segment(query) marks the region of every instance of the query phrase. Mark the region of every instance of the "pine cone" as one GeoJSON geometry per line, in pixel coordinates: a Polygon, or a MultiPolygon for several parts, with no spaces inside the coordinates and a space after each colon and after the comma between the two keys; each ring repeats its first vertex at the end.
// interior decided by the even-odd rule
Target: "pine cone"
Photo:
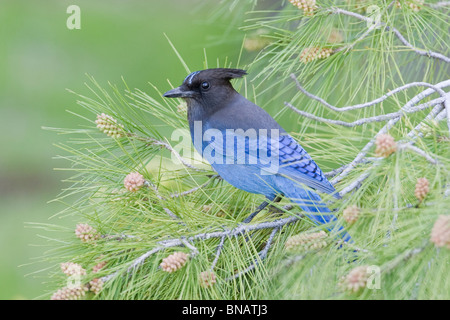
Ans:
{"type": "Polygon", "coordinates": [[[387,134],[381,134],[377,136],[375,144],[376,144],[376,148],[375,152],[378,157],[387,157],[391,154],[396,151],[397,147],[396,143],[394,139],[391,135],[387,134]]]}
{"type": "Polygon", "coordinates": [[[95,278],[89,282],[89,290],[95,294],[98,294],[102,289],[103,285],[103,281],[99,278],[95,278]]]}
{"type": "Polygon", "coordinates": [[[95,122],[100,130],[101,131],[111,137],[115,138],[119,138],[124,136],[124,129],[123,125],[117,123],[117,120],[111,116],[108,115],[104,113],[97,115],[97,119],[95,122]]]}
{"type": "Polygon", "coordinates": [[[85,292],[87,291],[87,287],[83,286],[79,286],[81,287],[71,287],[73,288],[65,287],[57,291],[52,295],[51,300],[78,300],[83,297],[85,296],[85,292]]]}
{"type": "Polygon", "coordinates": [[[450,215],[440,215],[436,221],[432,229],[431,234],[431,240],[435,245],[437,247],[446,247],[450,250],[450,215]]]}
{"type": "Polygon", "coordinates": [[[359,208],[355,205],[350,205],[352,206],[348,206],[343,212],[343,217],[346,221],[346,222],[351,224],[357,221],[359,217],[360,213],[360,212],[359,208]]]}
{"type": "Polygon", "coordinates": [[[301,52],[300,57],[300,61],[304,63],[307,63],[315,60],[328,58],[331,54],[332,54],[333,50],[329,48],[313,47],[308,47],[310,48],[306,48],[301,52]]]}
{"type": "Polygon", "coordinates": [[[425,178],[419,178],[417,181],[415,188],[415,192],[414,193],[416,197],[420,202],[424,200],[429,191],[429,181],[425,178]]]}
{"type": "Polygon", "coordinates": [[[316,1],[314,0],[289,0],[293,5],[304,11],[304,15],[307,16],[312,16],[317,8],[316,1]]]}
{"type": "Polygon", "coordinates": [[[76,227],[75,232],[76,236],[80,238],[82,242],[89,242],[97,240],[100,236],[97,231],[97,230],[93,228],[87,224],[78,224],[76,227]]]}
{"type": "Polygon", "coordinates": [[[368,266],[360,266],[351,270],[349,274],[348,275],[341,278],[340,285],[344,290],[350,291],[355,293],[366,286],[368,279],[368,274],[367,270],[368,266]]]}
{"type": "Polygon", "coordinates": [[[143,186],[145,182],[144,178],[140,173],[136,172],[132,172],[126,176],[124,180],[124,184],[125,188],[131,192],[135,192],[137,191],[143,186]]]}
{"type": "Polygon", "coordinates": [[[86,275],[86,270],[80,265],[76,263],[71,262],[67,262],[65,263],[61,263],[60,265],[62,272],[68,276],[73,276],[75,275],[82,276],[86,275]]]}
{"type": "Polygon", "coordinates": [[[207,288],[213,286],[216,282],[216,277],[213,271],[205,271],[200,273],[199,281],[201,286],[205,288],[207,288]]]}
{"type": "Polygon", "coordinates": [[[293,251],[298,249],[302,250],[319,249],[326,247],[327,243],[326,238],[329,236],[323,231],[313,233],[303,233],[296,235],[292,236],[286,241],[285,246],[286,250],[293,251]]]}
{"type": "Polygon", "coordinates": [[[163,259],[162,264],[161,262],[160,266],[164,271],[171,273],[183,267],[186,263],[188,256],[188,255],[183,252],[176,252],[173,254],[168,256],[167,258],[163,259]]]}

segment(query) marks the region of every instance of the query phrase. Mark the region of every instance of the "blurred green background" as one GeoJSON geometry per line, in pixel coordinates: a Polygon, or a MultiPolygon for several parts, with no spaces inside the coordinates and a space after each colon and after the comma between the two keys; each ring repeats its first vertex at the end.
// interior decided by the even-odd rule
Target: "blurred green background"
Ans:
{"type": "Polygon", "coordinates": [[[130,88],[138,88],[150,92],[149,81],[162,90],[170,89],[167,78],[175,85],[182,81],[186,73],[164,35],[168,36],[192,70],[203,69],[204,49],[214,63],[218,57],[222,63],[226,58],[236,64],[244,34],[237,29],[230,29],[226,19],[205,22],[218,4],[214,1],[186,0],[95,0],[75,1],[53,0],[29,1],[21,0],[0,0],[0,143],[1,147],[0,168],[0,299],[31,299],[43,294],[45,287],[45,272],[35,272],[46,268],[45,263],[35,263],[47,248],[43,245],[46,239],[39,236],[39,230],[27,226],[27,222],[45,222],[75,226],[66,220],[50,217],[61,209],[60,205],[46,202],[56,197],[65,184],[60,181],[71,174],[52,170],[56,167],[64,167],[69,164],[51,158],[61,153],[53,144],[65,139],[52,132],[43,130],[42,126],[57,127],[78,127],[77,119],[65,110],[79,111],[75,96],[67,92],[67,88],[79,93],[89,95],[84,83],[88,81],[86,73],[93,76],[103,87],[109,82],[120,84],[122,75],[130,88]],[[69,30],[65,25],[70,14],[66,13],[68,5],[77,4],[81,10],[81,30],[69,30]]]}

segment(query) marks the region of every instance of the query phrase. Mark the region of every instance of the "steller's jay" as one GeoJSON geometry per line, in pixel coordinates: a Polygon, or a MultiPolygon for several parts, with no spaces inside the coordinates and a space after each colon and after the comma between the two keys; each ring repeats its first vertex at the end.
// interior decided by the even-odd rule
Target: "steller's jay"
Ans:
{"type": "Polygon", "coordinates": [[[310,156],[267,112],[238,93],[231,84],[230,80],[244,76],[247,71],[239,69],[216,68],[193,72],[187,76],[181,85],[165,93],[164,97],[186,99],[188,110],[188,118],[191,136],[195,148],[212,166],[221,177],[235,187],[248,192],[265,195],[268,201],[264,201],[244,222],[249,222],[272,201],[279,201],[283,195],[299,205],[309,218],[318,225],[327,224],[330,231],[336,228],[346,242],[352,238],[337,225],[337,219],[322,201],[319,195],[311,189],[330,194],[339,199],[339,195],[310,156]]]}

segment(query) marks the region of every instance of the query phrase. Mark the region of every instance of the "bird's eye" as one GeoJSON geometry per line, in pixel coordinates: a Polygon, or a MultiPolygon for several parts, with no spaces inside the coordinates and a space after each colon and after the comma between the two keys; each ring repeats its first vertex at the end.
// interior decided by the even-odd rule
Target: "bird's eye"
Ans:
{"type": "Polygon", "coordinates": [[[201,88],[204,90],[208,90],[210,87],[210,86],[209,82],[202,82],[201,84],[201,88]]]}

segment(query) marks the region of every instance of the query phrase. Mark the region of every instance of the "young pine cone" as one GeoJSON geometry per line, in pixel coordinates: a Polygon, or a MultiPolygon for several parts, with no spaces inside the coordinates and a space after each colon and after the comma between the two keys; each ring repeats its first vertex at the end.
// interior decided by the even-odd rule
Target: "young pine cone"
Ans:
{"type": "Polygon", "coordinates": [[[108,115],[104,113],[97,115],[97,119],[95,122],[100,130],[101,131],[111,137],[115,138],[119,138],[124,136],[123,125],[117,123],[117,120],[111,116],[108,115]]]}
{"type": "Polygon", "coordinates": [[[62,272],[68,276],[73,276],[75,275],[82,276],[86,275],[86,270],[80,265],[76,263],[71,262],[67,262],[65,263],[61,263],[60,265],[62,272]]]}
{"type": "Polygon", "coordinates": [[[326,247],[327,245],[326,238],[329,236],[323,231],[313,233],[303,233],[296,235],[292,236],[286,241],[285,246],[286,250],[293,251],[298,249],[302,250],[319,249],[326,247]]]}
{"type": "Polygon", "coordinates": [[[168,256],[167,258],[163,259],[162,264],[161,262],[160,266],[163,270],[164,271],[171,273],[183,267],[186,263],[188,256],[188,255],[182,252],[176,252],[173,254],[168,256]]]}
{"type": "Polygon", "coordinates": [[[396,151],[397,147],[396,143],[394,139],[391,135],[387,134],[381,134],[377,136],[375,144],[376,144],[376,148],[375,152],[378,157],[387,157],[391,154],[396,151]]]}
{"type": "Polygon", "coordinates": [[[103,285],[103,281],[99,278],[95,278],[89,282],[89,290],[95,294],[98,294],[102,289],[103,285]]]}
{"type": "Polygon", "coordinates": [[[304,63],[307,63],[315,60],[328,58],[331,54],[332,54],[333,50],[329,48],[311,47],[307,48],[306,48],[301,52],[300,57],[300,61],[304,63]]]}
{"type": "Polygon", "coordinates": [[[351,224],[352,223],[356,222],[358,220],[360,213],[360,212],[359,208],[355,205],[352,205],[343,210],[343,217],[346,221],[346,222],[351,224]]]}
{"type": "Polygon", "coordinates": [[[429,181],[425,178],[419,178],[417,181],[415,188],[415,192],[414,193],[416,197],[420,202],[424,200],[429,191],[429,181]]]}
{"type": "Polygon", "coordinates": [[[436,221],[432,229],[431,234],[431,240],[435,245],[437,247],[446,247],[450,250],[450,215],[440,215],[436,221]]]}
{"type": "Polygon", "coordinates": [[[344,290],[353,292],[355,293],[366,286],[368,279],[368,277],[367,266],[360,266],[351,270],[347,276],[342,277],[340,283],[340,285],[344,290]]]}
{"type": "Polygon", "coordinates": [[[78,300],[84,296],[87,289],[85,286],[80,286],[78,287],[65,287],[57,291],[52,295],[51,300],[78,300]]]}
{"type": "Polygon", "coordinates": [[[199,281],[201,286],[205,288],[207,288],[213,286],[216,282],[216,277],[213,271],[205,271],[200,273],[199,281]]]}
{"type": "Polygon", "coordinates": [[[75,232],[76,236],[82,240],[80,241],[87,242],[94,241],[98,239],[100,236],[97,231],[97,230],[93,228],[90,225],[86,224],[78,224],[76,227],[75,232]]]}
{"type": "Polygon", "coordinates": [[[307,16],[312,16],[317,8],[316,1],[314,0],[289,0],[293,5],[304,11],[304,15],[307,16]]]}
{"type": "Polygon", "coordinates": [[[137,191],[144,185],[145,181],[144,177],[139,173],[137,172],[132,172],[125,177],[124,181],[124,185],[127,190],[131,192],[135,192],[137,191]]]}

